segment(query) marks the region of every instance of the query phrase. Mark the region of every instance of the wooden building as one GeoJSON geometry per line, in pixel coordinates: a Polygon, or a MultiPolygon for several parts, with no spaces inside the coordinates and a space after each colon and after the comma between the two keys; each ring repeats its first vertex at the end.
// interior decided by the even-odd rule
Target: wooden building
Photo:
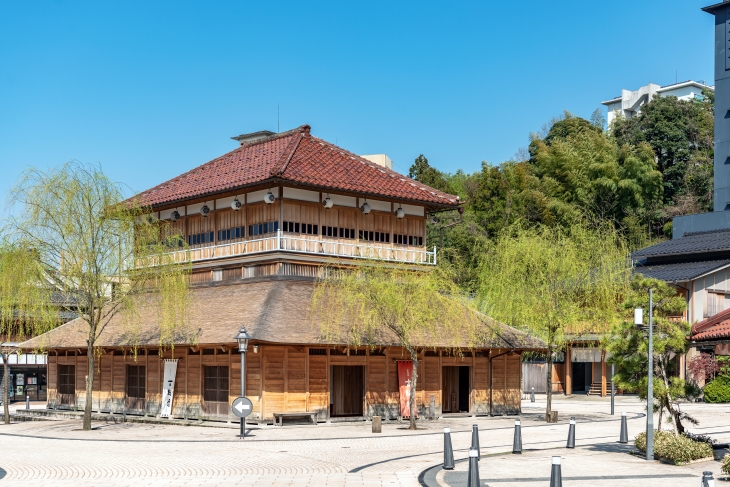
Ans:
{"type": "MultiPolygon", "coordinates": [[[[230,401],[240,395],[240,356],[233,338],[243,324],[252,338],[246,358],[246,395],[253,401],[254,411],[248,420],[270,422],[278,412],[315,412],[319,420],[366,418],[375,414],[394,419],[400,415],[397,362],[410,358],[396,342],[385,339],[374,347],[352,347],[323,340],[311,312],[314,281],[325,261],[346,265],[354,259],[371,258],[408,263],[425,272],[436,263],[436,249],[425,248],[426,217],[433,212],[459,210],[458,197],[440,192],[313,136],[307,126],[279,134],[264,132],[238,137],[240,148],[141,194],[160,219],[168,219],[189,245],[193,264],[190,330],[180,332],[173,349],[161,350],[155,312],[144,307],[142,329],[127,330],[119,317],[104,329],[97,340],[100,356],[94,378],[92,404],[95,411],[145,415],[160,414],[164,359],[177,359],[177,364],[171,418],[231,420],[230,401]]],[[[513,414],[520,413],[522,351],[543,349],[543,343],[506,325],[491,322],[490,340],[454,353],[451,343],[423,343],[418,385],[418,410],[427,415],[433,397],[436,413],[513,414]]],[[[23,345],[30,349],[42,343],[48,351],[48,406],[52,408],[82,408],[85,401],[86,355],[84,324],[77,319],[23,345]]]]}

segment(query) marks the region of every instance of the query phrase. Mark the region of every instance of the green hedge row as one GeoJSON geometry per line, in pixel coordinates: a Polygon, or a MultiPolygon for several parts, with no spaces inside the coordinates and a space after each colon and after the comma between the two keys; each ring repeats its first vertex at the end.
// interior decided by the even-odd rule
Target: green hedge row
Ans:
{"type": "MultiPolygon", "coordinates": [[[[676,435],[671,431],[655,431],[654,438],[654,451],[655,457],[660,457],[665,458],[679,465],[698,459],[712,457],[713,453],[712,446],[705,442],[697,442],[681,435],[676,435]]],[[[644,431],[635,438],[635,445],[638,450],[644,453],[646,452],[646,434],[644,431]]]]}
{"type": "Polygon", "coordinates": [[[704,401],[710,403],[725,403],[730,402],[730,375],[720,375],[708,383],[704,388],[704,401]]]}

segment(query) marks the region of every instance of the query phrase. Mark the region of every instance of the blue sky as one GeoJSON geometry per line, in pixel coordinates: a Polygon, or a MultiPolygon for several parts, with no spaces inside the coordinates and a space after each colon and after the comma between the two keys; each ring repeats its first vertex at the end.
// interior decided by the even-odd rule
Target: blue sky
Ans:
{"type": "Polygon", "coordinates": [[[314,134],[360,154],[386,152],[403,173],[421,152],[442,171],[479,170],[482,161],[498,163],[508,159],[549,119],[565,110],[587,118],[605,100],[650,82],[667,84],[688,79],[712,81],[713,18],[698,9],[713,2],[692,0],[588,1],[380,2],[187,2],[183,1],[19,2],[0,1],[0,194],[3,198],[24,167],[51,167],[72,159],[100,164],[110,176],[139,192],[237,147],[231,136],[259,130],[277,130],[277,104],[282,131],[308,122],[314,134]]]}

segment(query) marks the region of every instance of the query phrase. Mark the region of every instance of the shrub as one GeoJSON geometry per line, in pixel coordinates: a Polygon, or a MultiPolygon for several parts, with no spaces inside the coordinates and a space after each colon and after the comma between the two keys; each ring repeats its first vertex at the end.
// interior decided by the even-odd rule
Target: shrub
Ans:
{"type": "MultiPolygon", "coordinates": [[[[656,457],[665,458],[679,465],[695,460],[713,456],[713,450],[711,445],[706,442],[697,442],[683,435],[676,435],[671,431],[655,431],[654,438],[654,452],[656,457]]],[[[646,433],[644,432],[635,437],[635,445],[638,450],[642,452],[646,452],[646,433]]]]}
{"type": "Polygon", "coordinates": [[[706,385],[704,389],[704,401],[710,403],[725,403],[730,402],[730,375],[720,375],[706,385]]]}
{"type": "Polygon", "coordinates": [[[725,455],[722,460],[721,469],[722,472],[726,474],[730,474],[730,454],[725,454],[725,455]]]}

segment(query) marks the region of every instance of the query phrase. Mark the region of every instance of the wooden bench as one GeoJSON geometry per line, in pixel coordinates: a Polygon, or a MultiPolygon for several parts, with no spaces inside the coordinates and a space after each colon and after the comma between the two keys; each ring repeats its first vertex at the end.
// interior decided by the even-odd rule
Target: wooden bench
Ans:
{"type": "Polygon", "coordinates": [[[283,418],[309,417],[313,424],[318,424],[316,419],[317,413],[315,412],[287,412],[285,413],[273,413],[275,420],[275,425],[283,426],[283,418]]]}

